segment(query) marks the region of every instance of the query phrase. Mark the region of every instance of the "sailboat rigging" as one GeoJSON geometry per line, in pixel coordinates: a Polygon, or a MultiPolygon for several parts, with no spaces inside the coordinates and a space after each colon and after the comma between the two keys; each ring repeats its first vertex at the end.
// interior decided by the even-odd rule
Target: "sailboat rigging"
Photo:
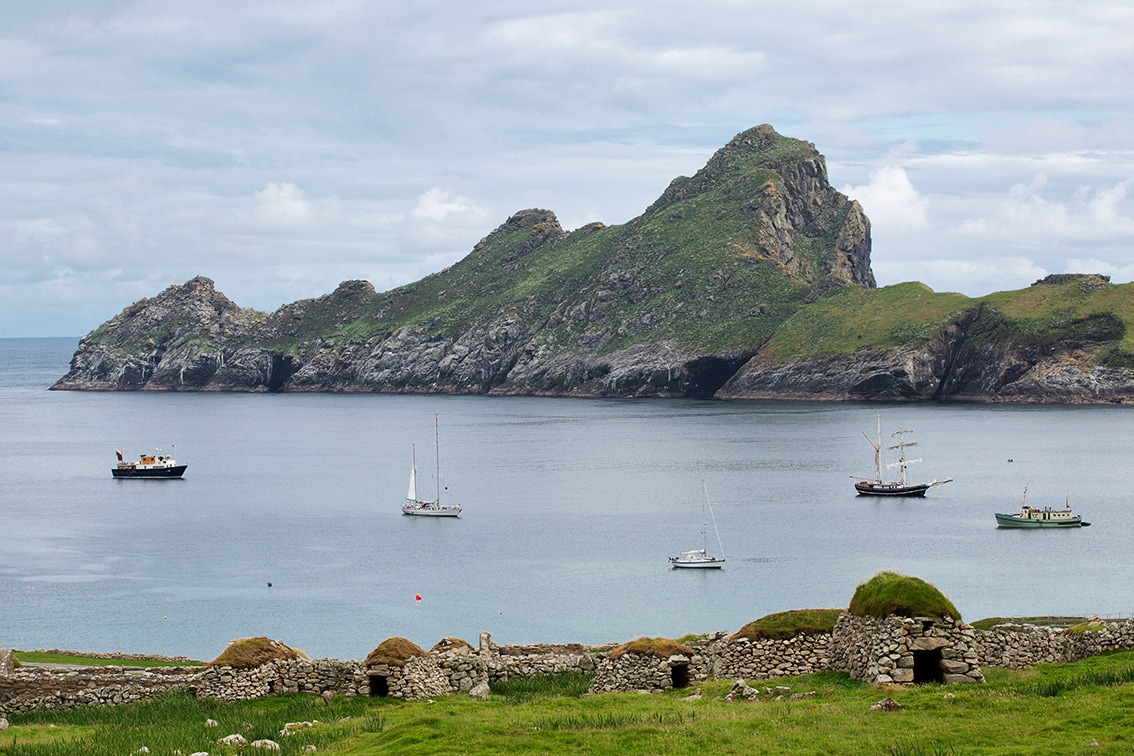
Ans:
{"type": "Polygon", "coordinates": [[[868,479],[860,478],[853,484],[859,495],[890,496],[913,496],[924,497],[926,491],[931,487],[951,482],[952,478],[926,483],[908,483],[907,466],[922,462],[922,458],[906,459],[905,450],[918,445],[918,441],[906,441],[904,436],[912,431],[901,426],[891,435],[898,437],[898,442],[885,448],[890,451],[898,450],[899,461],[885,465],[886,469],[899,468],[899,479],[895,481],[883,481],[882,440],[880,422],[878,415],[877,441],[862,433],[873,449],[876,479],[868,479]]]}
{"type": "Polygon", "coordinates": [[[441,501],[441,484],[439,442],[439,420],[435,415],[435,434],[436,494],[433,500],[418,499],[417,483],[416,447],[411,444],[412,458],[408,488],[405,502],[402,507],[403,514],[414,516],[443,517],[459,517],[462,509],[460,502],[454,505],[444,505],[441,501]]]}
{"type": "Polygon", "coordinates": [[[688,568],[711,569],[724,567],[725,559],[723,552],[723,548],[705,483],[702,481],[702,548],[680,552],[680,556],[668,558],[673,568],[688,568]],[[721,556],[710,556],[707,549],[707,527],[711,519],[721,556]],[[706,519],[706,510],[708,515],[706,519]]]}

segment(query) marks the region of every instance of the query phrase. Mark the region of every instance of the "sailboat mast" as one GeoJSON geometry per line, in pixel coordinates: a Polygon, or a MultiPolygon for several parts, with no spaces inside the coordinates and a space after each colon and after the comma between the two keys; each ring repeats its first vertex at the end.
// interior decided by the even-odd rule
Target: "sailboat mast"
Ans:
{"type": "Polygon", "coordinates": [[[877,443],[874,447],[875,455],[875,460],[877,475],[877,479],[880,484],[883,480],[881,451],[882,447],[882,440],[880,422],[880,414],[877,417],[877,443]]]}
{"type": "Polygon", "coordinates": [[[440,493],[441,489],[440,480],[439,442],[439,421],[438,416],[435,415],[435,449],[436,471],[436,484],[437,488],[436,497],[437,504],[440,505],[441,501],[440,493]]]}

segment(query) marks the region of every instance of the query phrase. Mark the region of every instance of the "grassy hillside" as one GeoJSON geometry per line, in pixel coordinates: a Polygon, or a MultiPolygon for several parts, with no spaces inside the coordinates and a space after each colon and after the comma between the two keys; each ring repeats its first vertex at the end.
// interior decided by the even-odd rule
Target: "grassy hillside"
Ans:
{"type": "Polygon", "coordinates": [[[523,210],[480,242],[470,254],[449,268],[382,295],[356,288],[284,307],[269,318],[263,345],[285,349],[320,338],[333,342],[383,339],[407,327],[428,331],[431,337],[451,339],[515,318],[542,345],[598,344],[600,354],[638,343],[671,340],[701,351],[751,353],[826,280],[835,252],[835,241],[852,204],[823,183],[823,190],[839,199],[805,197],[820,209],[802,229],[780,230],[784,239],[774,239],[765,219],[785,202],[806,203],[788,190],[785,175],[803,161],[822,162],[811,144],[781,136],[764,127],[742,134],[693,177],[677,178],[657,201],[639,218],[615,227],[596,223],[566,234],[549,211],[523,210]],[[790,271],[773,252],[786,244],[792,256],[790,271]]]}
{"type": "Polygon", "coordinates": [[[778,358],[847,354],[864,347],[888,348],[923,344],[963,314],[982,306],[983,338],[1008,341],[1039,350],[1068,349],[1085,346],[1104,346],[1104,356],[1111,364],[1126,366],[1134,361],[1134,284],[1108,285],[1092,275],[1060,283],[1044,284],[972,298],[956,293],[937,293],[921,283],[904,283],[873,290],[847,287],[831,297],[799,309],[776,333],[765,349],[778,358]]]}

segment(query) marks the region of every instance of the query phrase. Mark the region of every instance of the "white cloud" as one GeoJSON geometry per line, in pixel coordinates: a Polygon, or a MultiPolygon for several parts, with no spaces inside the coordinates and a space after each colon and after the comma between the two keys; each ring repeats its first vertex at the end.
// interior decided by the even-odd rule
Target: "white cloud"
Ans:
{"type": "Polygon", "coordinates": [[[418,197],[416,205],[409,213],[410,219],[415,221],[442,222],[454,217],[469,217],[484,218],[484,212],[471,200],[465,197],[452,195],[447,191],[440,188],[434,187],[418,197]]]}
{"type": "Polygon", "coordinates": [[[1000,290],[1022,288],[1048,275],[1048,271],[1030,259],[1023,257],[990,257],[979,259],[953,258],[949,259],[895,260],[874,265],[880,283],[890,284],[905,281],[932,282],[931,287],[936,291],[946,291],[963,293],[972,296],[979,296],[1000,290]]]}
{"type": "Polygon", "coordinates": [[[266,187],[255,195],[256,203],[254,214],[258,221],[267,226],[287,228],[308,225],[314,217],[314,207],[299,187],[292,183],[283,183],[269,182],[266,187]]]}
{"type": "Polygon", "coordinates": [[[929,225],[927,214],[929,206],[929,199],[921,195],[909,179],[905,169],[899,166],[884,166],[872,172],[867,184],[858,186],[844,185],[843,193],[859,201],[872,223],[872,228],[888,233],[908,231],[912,229],[926,229],[929,225]]]}
{"type": "Polygon", "coordinates": [[[273,0],[170,2],[52,0],[40,3],[0,3],[0,90],[0,280],[58,282],[58,289],[17,286],[0,296],[0,335],[31,335],[8,324],[31,321],[41,333],[84,334],[92,312],[114,314],[132,301],[197,274],[209,275],[235,301],[263,309],[332,289],[340,280],[365,276],[381,287],[409,282],[456,260],[514,212],[531,206],[551,209],[567,229],[592,221],[623,223],[641,212],[678,175],[691,175],[734,134],[763,122],[816,145],[827,157],[832,182],[862,203],[873,224],[875,273],[881,283],[916,277],[934,288],[965,291],[1015,287],[1078,260],[1122,272],[1134,265],[1134,89],[1129,84],[1129,40],[1134,37],[1134,6],[1122,0],[993,4],[977,0],[902,5],[805,0],[774,9],[735,0],[579,0],[389,3],[348,0],[273,0]],[[38,316],[47,292],[64,290],[88,303],[38,316]]]}
{"type": "Polygon", "coordinates": [[[484,209],[471,199],[438,187],[433,187],[419,196],[415,205],[407,215],[402,231],[401,242],[407,249],[422,257],[419,264],[420,276],[435,271],[465,256],[480,238],[487,234],[498,223],[492,223],[484,209]]]}

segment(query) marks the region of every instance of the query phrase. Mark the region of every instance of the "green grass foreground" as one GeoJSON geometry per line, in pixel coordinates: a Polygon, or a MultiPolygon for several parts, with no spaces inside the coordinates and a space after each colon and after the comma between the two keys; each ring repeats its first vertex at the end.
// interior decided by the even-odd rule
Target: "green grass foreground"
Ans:
{"type": "Polygon", "coordinates": [[[692,689],[658,695],[626,694],[585,695],[589,677],[564,674],[494,685],[488,702],[458,695],[417,702],[361,697],[337,697],[329,707],[316,695],[288,695],[235,703],[196,699],[184,692],[133,705],[9,715],[10,729],[0,732],[0,754],[7,756],[124,755],[146,746],[152,756],[206,751],[212,755],[260,752],[217,745],[215,740],[238,731],[250,742],[265,737],[282,744],[282,754],[300,754],[313,744],[317,753],[364,754],[872,754],[907,756],[950,754],[1122,754],[1134,752],[1134,718],[1127,716],[1134,704],[1134,652],[1116,652],[1077,662],[1020,671],[984,669],[988,684],[967,686],[872,687],[833,673],[761,682],[759,687],[788,686],[801,698],[722,701],[731,681],[713,681],[702,686],[703,699],[683,701],[692,689]],[[288,737],[278,735],[286,722],[319,720],[319,724],[288,737]],[[887,695],[902,704],[898,711],[871,711],[869,707],[887,695]],[[219,727],[205,727],[206,718],[218,721],[219,727]]]}

